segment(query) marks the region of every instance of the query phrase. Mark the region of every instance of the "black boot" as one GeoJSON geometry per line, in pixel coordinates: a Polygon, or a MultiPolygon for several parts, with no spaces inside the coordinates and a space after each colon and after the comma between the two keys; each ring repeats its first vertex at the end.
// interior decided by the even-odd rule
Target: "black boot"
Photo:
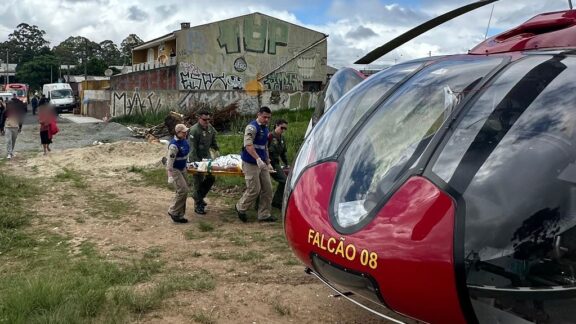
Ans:
{"type": "Polygon", "coordinates": [[[202,215],[205,215],[206,213],[205,208],[204,210],[204,205],[203,205],[199,203],[195,205],[195,213],[202,215]]]}

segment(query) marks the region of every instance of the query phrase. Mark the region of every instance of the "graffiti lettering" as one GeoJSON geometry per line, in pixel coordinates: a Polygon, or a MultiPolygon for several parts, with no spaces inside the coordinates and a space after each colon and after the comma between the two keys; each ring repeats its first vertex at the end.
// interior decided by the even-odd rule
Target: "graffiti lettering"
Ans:
{"type": "Polygon", "coordinates": [[[246,51],[260,53],[264,53],[266,43],[268,22],[267,19],[259,15],[255,15],[253,16],[244,18],[243,27],[244,25],[244,47],[246,51]]]}
{"type": "Polygon", "coordinates": [[[112,115],[115,116],[118,114],[115,107],[121,107],[122,110],[121,115],[129,115],[138,113],[142,114],[146,111],[149,110],[153,112],[161,110],[162,105],[160,96],[156,96],[154,92],[151,92],[146,96],[142,98],[139,92],[135,92],[131,98],[127,97],[126,92],[118,93],[114,92],[112,98],[112,102],[113,110],[112,115]]]}
{"type": "Polygon", "coordinates": [[[300,90],[300,82],[298,78],[298,74],[291,72],[280,72],[269,75],[265,78],[264,78],[263,82],[267,89],[271,90],[290,91],[296,91],[300,90]]]}
{"type": "Polygon", "coordinates": [[[279,22],[281,21],[271,20],[268,33],[268,53],[275,55],[277,46],[284,46],[284,47],[288,45],[288,26],[284,23],[279,22]]]}
{"type": "MultiPolygon", "coordinates": [[[[284,22],[273,20],[269,21],[267,18],[260,15],[251,15],[244,17],[242,24],[242,31],[243,37],[242,42],[245,51],[249,52],[262,53],[266,52],[266,44],[268,44],[268,54],[276,55],[278,46],[287,46],[288,42],[288,25],[284,22]]],[[[224,48],[227,54],[239,53],[242,51],[240,47],[241,42],[240,35],[240,24],[236,21],[226,21],[219,23],[219,35],[217,39],[220,48],[224,48]]]]}
{"type": "Polygon", "coordinates": [[[199,74],[201,73],[200,69],[194,64],[192,63],[182,62],[181,62],[179,63],[180,67],[180,71],[182,72],[195,74],[199,74]]]}
{"type": "Polygon", "coordinates": [[[202,73],[180,72],[180,82],[184,90],[234,90],[243,88],[242,82],[242,78],[238,76],[232,75],[227,76],[223,73],[220,75],[215,75],[212,73],[202,73]]]}
{"type": "Polygon", "coordinates": [[[219,23],[219,37],[217,38],[220,48],[225,48],[226,54],[240,53],[240,33],[239,29],[238,24],[233,21],[226,21],[219,23]]]}

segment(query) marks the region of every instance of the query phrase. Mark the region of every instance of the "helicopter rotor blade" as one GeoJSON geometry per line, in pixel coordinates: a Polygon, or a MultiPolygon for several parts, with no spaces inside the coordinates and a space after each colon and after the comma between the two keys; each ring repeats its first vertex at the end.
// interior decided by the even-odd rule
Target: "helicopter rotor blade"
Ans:
{"type": "Polygon", "coordinates": [[[499,0],[481,0],[458,8],[425,22],[383,45],[373,50],[355,62],[355,64],[369,64],[403,44],[427,31],[436,27],[441,24],[466,13],[499,0]]]}

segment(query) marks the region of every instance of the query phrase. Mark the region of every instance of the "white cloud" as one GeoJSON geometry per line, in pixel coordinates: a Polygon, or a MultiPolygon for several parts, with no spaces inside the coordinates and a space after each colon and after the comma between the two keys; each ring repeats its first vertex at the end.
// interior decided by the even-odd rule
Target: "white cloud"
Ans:
{"type": "MultiPolygon", "coordinates": [[[[323,12],[311,13],[319,18],[316,24],[309,18],[299,18],[296,13],[311,8],[307,0],[293,0],[286,3],[271,1],[246,0],[241,2],[229,0],[210,1],[204,0],[189,1],[167,0],[161,2],[145,0],[5,0],[6,4],[0,5],[0,41],[4,41],[19,23],[26,22],[46,31],[46,38],[54,47],[70,36],[84,36],[95,42],[110,39],[118,45],[128,34],[135,33],[145,41],[161,36],[179,28],[181,22],[189,22],[194,26],[246,14],[257,11],[328,34],[328,63],[337,67],[351,66],[353,62],[368,52],[423,22],[445,12],[474,1],[470,0],[432,0],[420,1],[420,5],[415,5],[414,1],[352,0],[333,0],[323,12]],[[372,37],[361,38],[353,32],[364,31],[372,37]],[[304,25],[301,21],[310,22],[304,25]]],[[[483,40],[492,4],[449,22],[416,38],[380,59],[377,63],[394,63],[432,54],[439,55],[465,52],[483,40]]],[[[491,30],[504,30],[515,26],[542,11],[566,10],[568,6],[567,0],[503,0],[496,2],[491,30]]]]}

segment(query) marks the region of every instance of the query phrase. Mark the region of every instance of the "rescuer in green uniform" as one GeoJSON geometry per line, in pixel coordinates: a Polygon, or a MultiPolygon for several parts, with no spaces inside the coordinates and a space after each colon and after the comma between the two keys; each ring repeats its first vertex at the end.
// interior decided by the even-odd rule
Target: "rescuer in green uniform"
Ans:
{"type": "MultiPolygon", "coordinates": [[[[189,162],[202,161],[202,159],[211,159],[219,156],[219,148],[216,139],[216,129],[210,124],[211,118],[211,112],[202,110],[197,113],[198,122],[190,128],[188,140],[190,148],[189,158],[189,162]],[[211,147],[215,152],[216,156],[212,157],[210,153],[211,147]]],[[[196,174],[192,176],[193,184],[192,196],[195,202],[195,212],[202,215],[206,213],[205,208],[207,204],[204,199],[210,190],[215,181],[215,177],[210,174],[196,174]]]]}
{"type": "Polygon", "coordinates": [[[277,188],[272,201],[272,207],[281,208],[286,179],[283,168],[288,166],[287,152],[286,143],[283,134],[287,129],[288,122],[283,119],[278,119],[275,123],[274,131],[269,134],[268,147],[270,161],[272,166],[276,172],[271,174],[271,176],[278,184],[277,188]]]}

